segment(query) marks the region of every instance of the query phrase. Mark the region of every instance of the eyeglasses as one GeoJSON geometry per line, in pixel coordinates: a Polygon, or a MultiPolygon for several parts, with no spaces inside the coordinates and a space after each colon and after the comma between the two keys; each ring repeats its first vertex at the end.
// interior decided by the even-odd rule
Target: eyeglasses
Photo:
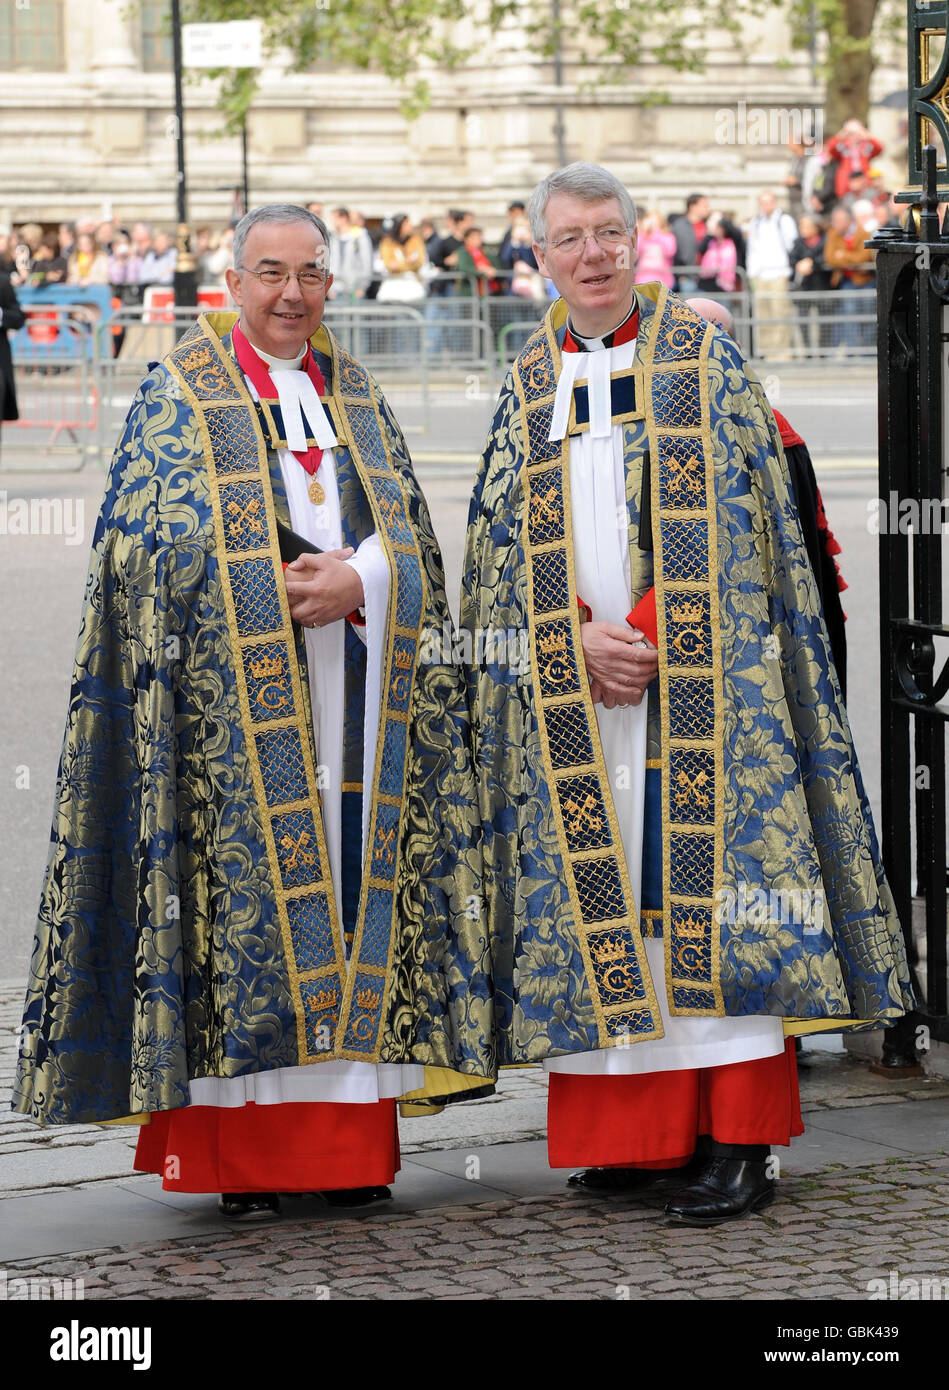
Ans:
{"type": "Polygon", "coordinates": [[[551,242],[551,248],[559,253],[569,254],[585,248],[588,238],[592,237],[601,248],[609,250],[618,247],[629,235],[629,229],[615,226],[606,226],[588,234],[569,233],[551,242]]]}
{"type": "Polygon", "coordinates": [[[329,273],[324,270],[305,269],[296,273],[286,268],[270,267],[258,271],[242,265],[236,269],[252,274],[268,287],[284,287],[291,277],[295,277],[301,290],[313,290],[325,284],[329,273]]]}

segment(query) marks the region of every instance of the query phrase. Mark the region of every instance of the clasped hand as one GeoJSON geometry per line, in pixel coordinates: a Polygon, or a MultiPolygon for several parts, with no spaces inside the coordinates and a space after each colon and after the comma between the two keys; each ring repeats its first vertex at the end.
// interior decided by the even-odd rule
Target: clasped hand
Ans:
{"type": "Polygon", "coordinates": [[[303,553],[286,568],[285,577],[291,617],[305,627],[321,627],[347,616],[366,602],[362,582],[356,568],[344,562],[354,554],[352,546],[321,553],[303,553]]]}
{"type": "Polygon", "coordinates": [[[656,648],[639,644],[645,641],[643,632],[628,625],[588,621],[581,626],[581,636],[586,669],[591,685],[591,697],[595,703],[601,703],[608,709],[625,705],[639,706],[647,687],[658,673],[658,653],[656,648]]]}

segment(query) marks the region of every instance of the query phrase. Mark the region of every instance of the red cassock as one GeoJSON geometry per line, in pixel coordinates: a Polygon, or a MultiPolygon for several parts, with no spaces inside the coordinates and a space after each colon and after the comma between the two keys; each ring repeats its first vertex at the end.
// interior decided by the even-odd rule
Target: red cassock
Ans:
{"type": "Polygon", "coordinates": [[[154,1114],[140,1132],[134,1167],[139,1171],[161,1174],[164,1189],[183,1192],[304,1192],[389,1185],[400,1168],[400,1160],[395,1099],[366,1104],[322,1103],[246,1104],[237,1108],[196,1105],[154,1114]]]}
{"type": "Polygon", "coordinates": [[[783,1054],[710,1068],[653,1072],[640,1075],[580,1075],[552,1072],[549,1077],[548,1122],[548,1156],[551,1167],[670,1167],[681,1166],[692,1157],[698,1135],[709,1135],[719,1143],[745,1145],[787,1145],[792,1137],[804,1133],[800,1108],[794,1040],[788,1039],[783,1054]]]}

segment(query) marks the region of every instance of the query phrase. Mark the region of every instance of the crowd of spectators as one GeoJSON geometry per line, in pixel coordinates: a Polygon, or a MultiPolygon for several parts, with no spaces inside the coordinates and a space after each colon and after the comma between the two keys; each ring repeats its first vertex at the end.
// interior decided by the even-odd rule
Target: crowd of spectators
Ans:
{"type": "Polygon", "coordinates": [[[688,198],[685,210],[667,221],[660,212],[648,211],[641,218],[637,282],[659,279],[685,295],[699,293],[727,299],[747,290],[750,294],[755,353],[801,355],[870,346],[875,338],[873,291],[875,287],[874,252],[864,244],[882,226],[898,227],[907,210],[895,202],[874,162],[884,147],[855,119],[819,148],[812,144],[794,144],[782,200],[769,188],[759,194],[755,213],[743,222],[729,210],[714,210],[707,195],[696,193],[688,198]]]}
{"type": "MultiPolygon", "coordinates": [[[[883,147],[858,121],[851,121],[821,147],[795,144],[782,193],[761,191],[754,214],[743,221],[733,210],[714,207],[706,194],[691,194],[683,211],[668,218],[658,209],[639,209],[637,282],[659,281],[685,295],[750,296],[755,353],[805,353],[870,345],[874,336],[872,295],[838,292],[874,290],[874,253],[863,245],[881,225],[897,225],[903,210],[894,202],[874,164],[883,147]]],[[[452,207],[443,218],[425,217],[417,225],[407,213],[397,213],[370,227],[357,209],[308,204],[326,223],[330,233],[331,299],[342,303],[377,300],[381,304],[419,304],[428,325],[429,351],[437,352],[452,340],[439,326],[464,314],[458,301],[491,297],[494,330],[516,319],[535,320],[538,304],[556,292],[537,266],[524,201],[510,202],[503,236],[490,242],[470,211],[452,207]]],[[[140,305],[149,286],[173,285],[178,255],[172,235],[141,220],[128,227],[91,219],[61,223],[55,232],[30,222],[0,237],[0,270],[9,273],[13,287],[109,285],[115,302],[140,305]]],[[[225,272],[232,263],[234,221],[224,228],[197,227],[193,243],[199,286],[223,286],[225,272]]]]}
{"type": "MultiPolygon", "coordinates": [[[[8,273],[15,288],[41,288],[58,283],[83,288],[94,285],[109,286],[123,303],[140,303],[145,289],[151,285],[172,285],[178,254],[172,236],[164,230],[155,230],[146,222],[136,222],[129,229],[114,222],[89,220],[61,223],[56,231],[46,231],[37,223],[25,223],[14,234],[0,233],[0,268],[8,273]]],[[[219,279],[209,273],[211,283],[222,283],[224,270],[230,262],[229,251],[221,264],[219,279]]],[[[205,257],[210,259],[213,252],[210,229],[200,229],[207,237],[205,257]]]]}

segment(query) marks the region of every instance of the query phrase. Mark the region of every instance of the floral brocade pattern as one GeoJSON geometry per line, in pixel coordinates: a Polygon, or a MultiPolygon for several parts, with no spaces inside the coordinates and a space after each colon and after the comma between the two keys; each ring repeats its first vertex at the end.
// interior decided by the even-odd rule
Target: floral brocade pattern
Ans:
{"type": "Polygon", "coordinates": [[[914,1004],[901,929],[882,867],[878,844],[823,621],[816,584],[807,559],[779,434],[763,391],[730,339],[716,334],[716,352],[708,365],[713,407],[713,455],[717,480],[721,619],[725,677],[725,831],[724,892],[738,898],[743,885],[765,889],[775,901],[792,892],[798,902],[822,893],[823,911],[806,924],[758,920],[722,925],[722,985],[728,1013],[767,1012],[802,1018],[850,1016],[870,1020],[894,1020],[914,1004]]]}
{"type": "MultiPolygon", "coordinates": [[[[14,1108],[44,1124],[89,1122],[178,1107],[189,1102],[188,1081],[201,1076],[230,1077],[298,1064],[298,1032],[273,883],[241,720],[200,428],[164,365],[141,384],[116,453],[94,539],[57,788],[48,867],[40,905],[13,1100],[14,1108]]],[[[489,955],[482,922],[480,831],[472,776],[463,673],[450,666],[420,668],[413,692],[401,866],[397,890],[401,911],[380,1042],[381,1060],[424,1064],[489,1078],[494,1068],[489,955]]],[[[378,396],[392,455],[412,504],[410,522],[429,577],[428,627],[448,622],[440,558],[403,443],[378,396]]],[[[277,456],[269,455],[277,513],[287,520],[277,456]]],[[[270,749],[274,777],[293,775],[294,758],[270,749]]],[[[321,951],[320,922],[313,922],[312,950],[321,951]]]]}
{"type": "MultiPolygon", "coordinates": [[[[903,939],[885,877],[776,429],[766,400],[731,339],[713,329],[703,351],[708,404],[702,427],[706,467],[713,467],[717,546],[710,555],[719,610],[722,693],[701,675],[690,677],[691,648],[670,643],[689,626],[670,612],[677,590],[667,590],[660,661],[668,674],[668,723],[675,738],[709,738],[716,712],[723,734],[721,804],[708,806],[709,821],[723,813],[721,854],[709,856],[698,818],[692,837],[702,853],[689,859],[690,837],[676,836],[664,868],[660,933],[668,954],[678,931],[696,935],[699,917],[676,919],[676,895],[717,893],[722,911],[700,933],[717,953],[717,1008],[681,989],[673,1013],[768,1014],[788,1019],[895,1020],[913,1004],[903,939]],[[792,905],[819,899],[824,910],[804,919],[792,905]],[[770,904],[764,912],[728,910],[750,899],[770,904]],[[774,903],[792,903],[789,914],[770,910],[774,903]]],[[[570,847],[559,839],[539,739],[535,690],[529,674],[484,656],[469,668],[469,690],[484,837],[485,883],[494,965],[501,1065],[602,1047],[562,863],[570,847]]],[[[522,630],[529,622],[526,559],[522,543],[524,439],[512,376],[503,385],[471,501],[460,624],[471,632],[522,630]]],[[[653,528],[668,498],[679,519],[664,534],[670,563],[704,574],[694,558],[706,542],[698,500],[704,492],[692,442],[675,436],[682,410],[695,406],[691,369],[667,393],[672,434],[655,411],[653,528]]],[[[679,338],[668,337],[645,375],[674,372],[677,359],[697,360],[705,329],[692,329],[682,306],[679,338]]],[[[701,785],[699,761],[661,749],[651,700],[648,756],[660,760],[662,777],[687,787],[701,785]]],[[[630,479],[637,479],[646,442],[641,431],[624,428],[630,479]]],[[[558,507],[538,504],[535,528],[540,543],[558,535],[558,507]]],[[[658,861],[672,828],[664,823],[646,831],[658,861]]],[[[649,297],[640,297],[644,336],[657,330],[649,297]]],[[[631,546],[638,537],[638,510],[630,490],[631,546]]],[[[561,484],[556,468],[546,475],[554,503],[561,484]]],[[[537,334],[523,352],[537,356],[537,334]]]]}

